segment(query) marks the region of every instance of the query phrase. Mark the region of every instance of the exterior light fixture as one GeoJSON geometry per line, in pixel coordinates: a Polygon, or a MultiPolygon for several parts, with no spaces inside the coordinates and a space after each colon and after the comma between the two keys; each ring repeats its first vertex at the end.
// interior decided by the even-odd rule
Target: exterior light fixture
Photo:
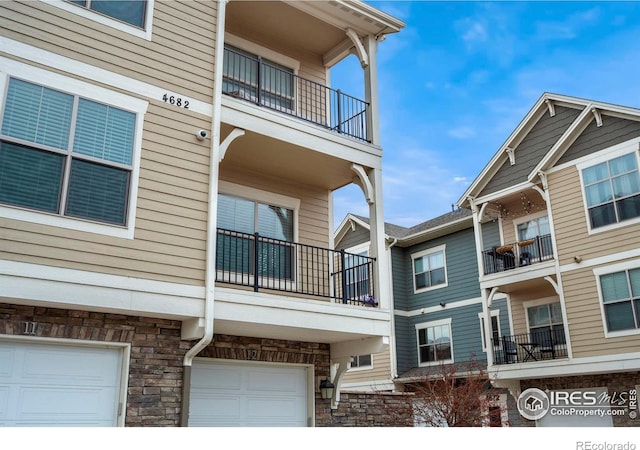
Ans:
{"type": "Polygon", "coordinates": [[[321,381],[320,386],[321,395],[322,399],[331,399],[333,398],[334,388],[334,384],[327,378],[325,378],[325,379],[321,381]]]}

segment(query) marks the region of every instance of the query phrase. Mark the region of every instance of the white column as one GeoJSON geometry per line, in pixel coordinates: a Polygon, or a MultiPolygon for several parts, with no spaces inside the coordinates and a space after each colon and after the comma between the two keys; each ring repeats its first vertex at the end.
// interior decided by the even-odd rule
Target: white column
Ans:
{"type": "Polygon", "coordinates": [[[374,195],[373,202],[369,204],[371,252],[371,256],[376,258],[376,262],[377,270],[375,276],[374,285],[375,293],[381,308],[390,308],[392,301],[389,299],[390,285],[388,276],[390,272],[389,267],[389,261],[385,252],[385,238],[383,208],[382,173],[381,169],[369,169],[368,176],[372,186],[374,195]]]}
{"type": "Polygon", "coordinates": [[[369,109],[367,117],[367,122],[368,138],[374,145],[380,145],[379,105],[378,90],[377,61],[377,47],[378,43],[375,36],[368,36],[364,38],[364,46],[369,59],[368,64],[364,69],[365,99],[369,104],[369,109]]]}

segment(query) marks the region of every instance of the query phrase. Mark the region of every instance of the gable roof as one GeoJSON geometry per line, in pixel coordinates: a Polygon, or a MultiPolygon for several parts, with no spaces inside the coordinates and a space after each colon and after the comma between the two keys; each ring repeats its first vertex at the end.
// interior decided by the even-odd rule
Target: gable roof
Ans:
{"type": "MultiPolygon", "coordinates": [[[[457,209],[411,227],[405,227],[385,222],[385,237],[389,240],[397,240],[396,245],[403,247],[409,246],[419,242],[424,241],[448,234],[464,229],[473,227],[471,210],[464,208],[457,209]]],[[[335,232],[335,242],[339,241],[349,229],[350,223],[354,223],[366,229],[370,229],[370,223],[367,217],[357,215],[349,213],[335,232]]]]}
{"type": "Polygon", "coordinates": [[[640,110],[608,103],[550,93],[544,93],[527,114],[456,203],[462,207],[469,207],[469,199],[496,192],[518,184],[533,184],[538,178],[539,174],[553,167],[569,147],[591,123],[595,122],[598,127],[602,125],[604,115],[640,122],[640,110]],[[524,142],[528,138],[534,137],[538,133],[538,148],[533,149],[524,142]],[[552,116],[554,120],[548,120],[552,116]]]}

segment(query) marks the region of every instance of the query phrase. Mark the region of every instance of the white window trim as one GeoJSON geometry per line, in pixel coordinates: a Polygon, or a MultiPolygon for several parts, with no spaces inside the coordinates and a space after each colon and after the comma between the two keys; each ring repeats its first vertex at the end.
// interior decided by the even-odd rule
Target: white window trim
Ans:
{"type": "MultiPolygon", "coordinates": [[[[351,367],[348,370],[348,372],[356,372],[368,370],[372,370],[374,366],[374,359],[373,354],[370,354],[371,358],[371,364],[367,366],[351,367]]],[[[362,355],[356,355],[359,356],[364,356],[362,355]]]]}
{"type": "Polygon", "coordinates": [[[635,218],[626,220],[600,227],[594,228],[591,227],[582,171],[593,166],[627,154],[634,153],[636,157],[637,166],[640,174],[640,156],[639,154],[640,144],[637,139],[632,141],[617,145],[594,154],[594,156],[587,159],[582,159],[575,166],[578,172],[583,203],[583,208],[588,235],[596,234],[640,223],[640,216],[635,218]]]}
{"type": "Polygon", "coordinates": [[[225,43],[233,46],[258,56],[262,57],[293,70],[295,75],[299,74],[300,64],[298,60],[277,52],[273,50],[237,36],[229,33],[225,31],[225,43]]]}
{"type": "Polygon", "coordinates": [[[151,41],[152,33],[152,27],[154,4],[154,0],[147,0],[145,15],[145,28],[143,29],[137,27],[94,11],[82,6],[76,5],[63,0],[46,0],[51,5],[57,7],[67,12],[83,17],[132,35],[146,40],[151,41]]]}
{"type": "Polygon", "coordinates": [[[600,276],[623,271],[640,268],[640,261],[636,260],[634,261],[628,261],[604,267],[593,269],[593,271],[596,281],[599,305],[601,313],[601,317],[605,338],[612,338],[637,335],[640,335],[640,328],[636,329],[609,332],[607,325],[602,292],[600,280],[600,276]]]}
{"type": "MultiPolygon", "coordinates": [[[[482,351],[487,352],[486,338],[484,326],[484,316],[483,312],[479,312],[478,315],[480,326],[481,335],[482,351]]],[[[497,317],[498,336],[502,336],[501,329],[500,318],[499,316],[500,310],[494,309],[496,310],[490,310],[490,317],[497,317]]],[[[497,349],[501,344],[499,342],[498,345],[494,345],[497,349]]]]}
{"type": "Polygon", "coordinates": [[[0,72],[0,119],[3,112],[8,81],[11,76],[40,85],[127,110],[136,114],[136,124],[132,159],[130,189],[128,200],[127,217],[127,226],[110,225],[77,218],[5,205],[0,205],[0,217],[52,226],[128,239],[133,239],[135,227],[141,152],[144,117],[148,106],[148,102],[53,72],[24,64],[16,63],[5,68],[7,72],[0,72]]]}
{"type": "Polygon", "coordinates": [[[416,294],[438,289],[443,288],[448,286],[447,262],[446,257],[446,244],[439,245],[441,246],[434,247],[415,253],[411,255],[412,279],[413,288],[414,294],[416,294]],[[445,282],[441,284],[436,285],[418,289],[416,288],[415,277],[415,260],[424,256],[439,252],[442,251],[443,255],[444,264],[445,282]]]}
{"type": "Polygon", "coordinates": [[[415,324],[416,347],[418,352],[417,354],[418,364],[419,367],[425,367],[443,364],[450,364],[454,362],[454,355],[453,336],[451,324],[453,319],[449,318],[439,320],[415,324]],[[449,329],[450,345],[451,359],[432,361],[434,362],[420,362],[420,355],[419,330],[432,327],[441,326],[444,325],[448,325],[449,329]]]}

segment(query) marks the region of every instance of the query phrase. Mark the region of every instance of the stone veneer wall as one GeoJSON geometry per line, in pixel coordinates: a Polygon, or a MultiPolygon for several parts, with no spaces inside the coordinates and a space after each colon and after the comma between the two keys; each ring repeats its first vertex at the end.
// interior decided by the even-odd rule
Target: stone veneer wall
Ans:
{"type": "MultiPolygon", "coordinates": [[[[179,426],[182,398],[183,356],[196,342],[180,340],[181,325],[179,321],[94,312],[7,304],[0,303],[0,335],[24,336],[25,322],[36,322],[34,338],[61,338],[102,342],[129,343],[131,347],[125,426],[137,426],[179,426]]],[[[215,335],[212,343],[197,356],[235,360],[298,364],[312,364],[315,369],[315,384],[316,426],[398,426],[398,417],[404,417],[411,408],[404,395],[377,393],[343,393],[338,411],[331,412],[329,400],[321,399],[318,388],[320,381],[329,375],[330,346],[326,344],[222,335],[215,335]]]]}
{"type": "Polygon", "coordinates": [[[414,393],[372,392],[342,391],[337,411],[329,412],[329,417],[323,417],[323,421],[328,422],[326,426],[341,427],[412,427],[414,420],[411,404],[414,393]]]}
{"type": "MultiPolygon", "coordinates": [[[[626,392],[640,385],[640,372],[636,371],[632,372],[622,372],[565,377],[521,380],[521,391],[531,388],[537,388],[544,391],[549,390],[554,390],[603,387],[607,385],[609,396],[615,393],[626,392]]],[[[640,417],[632,420],[627,413],[623,416],[612,416],[614,427],[628,427],[626,426],[640,427],[640,417]]],[[[521,417],[522,426],[535,427],[535,422],[521,417]]]]}

